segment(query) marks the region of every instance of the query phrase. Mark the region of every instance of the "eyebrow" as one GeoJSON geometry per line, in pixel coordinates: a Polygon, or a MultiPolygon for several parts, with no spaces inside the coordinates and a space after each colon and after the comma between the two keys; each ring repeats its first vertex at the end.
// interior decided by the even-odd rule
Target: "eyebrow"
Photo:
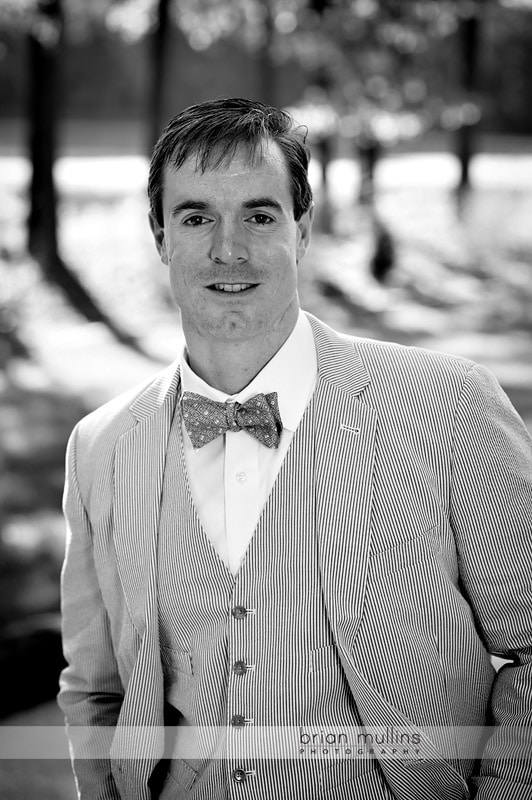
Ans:
{"type": "MultiPolygon", "coordinates": [[[[173,206],[171,215],[176,216],[181,212],[194,210],[201,211],[208,211],[211,207],[210,203],[200,200],[189,198],[173,206]]],[[[283,211],[281,204],[272,198],[265,196],[263,197],[253,198],[247,201],[243,205],[243,209],[251,210],[259,207],[270,208],[279,212],[283,211]]]]}
{"type": "Polygon", "coordinates": [[[172,215],[175,216],[184,211],[193,210],[208,210],[209,206],[207,202],[194,199],[187,199],[173,206],[172,211],[172,215]]]}
{"type": "Polygon", "coordinates": [[[278,212],[282,212],[282,207],[280,203],[269,197],[265,196],[251,199],[245,202],[243,206],[246,209],[253,209],[258,207],[262,207],[271,208],[278,211],[278,212]]]}

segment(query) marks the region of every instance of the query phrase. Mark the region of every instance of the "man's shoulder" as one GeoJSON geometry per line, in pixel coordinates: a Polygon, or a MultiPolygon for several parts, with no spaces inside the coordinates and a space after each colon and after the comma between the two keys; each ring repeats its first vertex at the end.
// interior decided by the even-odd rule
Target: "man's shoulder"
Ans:
{"type": "Polygon", "coordinates": [[[356,338],[355,344],[361,360],[370,376],[370,386],[368,394],[376,403],[393,401],[398,407],[409,409],[416,407],[436,407],[439,411],[445,406],[452,412],[463,393],[465,386],[481,367],[472,360],[456,355],[420,347],[391,342],[356,338]]]}
{"type": "Polygon", "coordinates": [[[363,359],[379,364],[383,363],[392,368],[396,367],[401,368],[406,366],[415,371],[439,371],[455,373],[463,376],[476,366],[475,362],[471,360],[458,355],[434,350],[424,347],[403,344],[391,341],[384,341],[351,336],[352,341],[363,359]]]}
{"type": "Polygon", "coordinates": [[[343,352],[347,358],[351,357],[350,353],[355,353],[366,367],[370,373],[385,367],[388,375],[407,369],[411,372],[433,372],[454,373],[458,376],[464,377],[477,364],[469,359],[459,356],[422,347],[409,345],[387,340],[382,340],[363,337],[338,331],[325,324],[322,320],[312,317],[311,320],[314,324],[314,330],[318,329],[324,334],[322,338],[327,344],[339,342],[344,344],[343,352]],[[346,343],[351,348],[345,348],[346,343]]]}
{"type": "Polygon", "coordinates": [[[111,445],[124,433],[137,423],[138,419],[156,411],[170,391],[177,385],[178,377],[177,365],[175,363],[100,406],[82,418],[77,424],[74,432],[78,441],[82,445],[92,447],[107,443],[111,445]]]}

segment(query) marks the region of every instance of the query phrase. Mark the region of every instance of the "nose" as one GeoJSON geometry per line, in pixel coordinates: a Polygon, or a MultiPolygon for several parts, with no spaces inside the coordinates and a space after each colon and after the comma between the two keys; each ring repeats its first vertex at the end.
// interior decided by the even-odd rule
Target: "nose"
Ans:
{"type": "Polygon", "coordinates": [[[218,224],[213,232],[210,255],[211,259],[216,263],[221,263],[229,265],[239,263],[245,263],[249,256],[245,241],[245,235],[244,231],[240,230],[237,224],[230,222],[222,222],[218,224]]]}

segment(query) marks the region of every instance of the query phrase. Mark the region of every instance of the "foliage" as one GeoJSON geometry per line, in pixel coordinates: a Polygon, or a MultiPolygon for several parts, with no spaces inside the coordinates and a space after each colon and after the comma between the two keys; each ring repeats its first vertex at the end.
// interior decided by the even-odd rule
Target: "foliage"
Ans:
{"type": "MultiPolygon", "coordinates": [[[[273,60],[281,64],[296,59],[306,70],[314,84],[300,108],[306,119],[312,118],[312,129],[319,136],[337,125],[344,136],[353,138],[360,144],[375,141],[387,146],[414,136],[435,125],[451,130],[478,123],[483,112],[481,96],[461,91],[459,70],[460,54],[457,50],[457,33],[464,20],[476,16],[482,24],[496,11],[519,16],[532,10],[532,0],[331,0],[170,0],[170,17],[194,50],[204,51],[223,40],[235,40],[255,53],[268,48],[273,60]]],[[[105,21],[106,26],[129,41],[140,39],[152,30],[157,21],[157,0],[108,0],[105,21]]]]}
{"type": "MultiPolygon", "coordinates": [[[[359,44],[368,37],[372,46],[390,47],[400,53],[407,54],[426,47],[428,39],[453,34],[461,18],[484,13],[492,5],[511,11],[532,11],[532,0],[389,0],[170,0],[171,19],[185,34],[194,49],[204,50],[220,39],[237,36],[251,47],[261,46],[265,40],[265,27],[270,19],[276,36],[282,40],[275,43],[281,56],[286,47],[296,46],[302,58],[309,63],[319,61],[330,49],[321,47],[317,51],[310,44],[334,38],[341,47],[351,42],[359,44]],[[298,40],[293,40],[293,34],[301,34],[298,40]]],[[[152,31],[157,22],[158,0],[63,0],[61,4],[68,32],[74,38],[87,35],[92,29],[103,26],[129,40],[139,40],[152,31]]],[[[0,0],[0,28],[28,30],[39,24],[44,8],[54,0],[0,0]]]]}
{"type": "MultiPolygon", "coordinates": [[[[526,51],[530,51],[531,0],[332,0],[169,0],[169,18],[194,52],[202,53],[223,42],[235,43],[255,54],[268,50],[273,61],[283,65],[296,59],[305,69],[315,87],[305,99],[305,113],[330,126],[332,115],[347,135],[357,138],[375,137],[383,144],[392,144],[400,138],[408,138],[435,124],[451,130],[477,122],[485,110],[496,116],[497,107],[508,94],[507,124],[526,114],[529,103],[526,87],[516,88],[518,77],[529,66],[526,51]],[[497,97],[486,105],[482,97],[465,95],[459,90],[457,32],[461,21],[477,14],[484,33],[483,59],[484,85],[497,90],[497,97]],[[518,65],[505,71],[504,88],[496,64],[506,36],[508,43],[503,51],[505,58],[520,58],[518,65]]],[[[67,43],[75,44],[95,38],[99,42],[104,32],[129,44],[140,42],[157,27],[161,0],[61,0],[67,43]]],[[[51,42],[57,34],[41,10],[50,0],[0,0],[0,30],[27,30],[51,42]]],[[[124,76],[132,71],[124,67],[124,76]]]]}

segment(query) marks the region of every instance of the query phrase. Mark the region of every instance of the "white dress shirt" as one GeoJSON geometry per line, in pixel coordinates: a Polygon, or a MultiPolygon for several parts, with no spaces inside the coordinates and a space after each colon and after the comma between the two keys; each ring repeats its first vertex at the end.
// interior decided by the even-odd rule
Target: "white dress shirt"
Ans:
{"type": "Polygon", "coordinates": [[[188,363],[185,349],[181,358],[182,390],[200,394],[218,402],[232,401],[242,403],[259,393],[277,392],[283,428],[278,448],[267,448],[245,431],[230,431],[195,451],[183,423],[184,453],[191,493],[200,521],[214,548],[233,575],[237,573],[296,429],[304,413],[315,387],[317,378],[317,355],[311,326],[304,313],[300,313],[294,329],[285,343],[248,386],[235,395],[228,395],[212,387],[195,374],[188,363]]]}

